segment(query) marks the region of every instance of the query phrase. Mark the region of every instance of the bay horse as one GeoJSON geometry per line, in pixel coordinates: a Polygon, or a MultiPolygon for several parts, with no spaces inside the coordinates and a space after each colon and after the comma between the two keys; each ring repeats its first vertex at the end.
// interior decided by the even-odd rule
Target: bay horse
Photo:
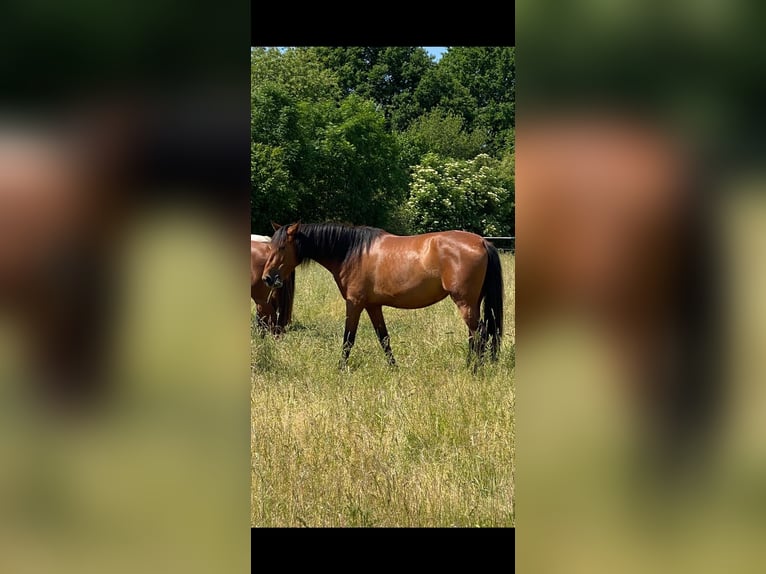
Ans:
{"type": "Polygon", "coordinates": [[[267,286],[283,289],[297,265],[309,260],[315,261],[331,272],[346,303],[346,316],[340,367],[345,368],[354,343],[361,313],[366,310],[389,364],[396,365],[382,310],[383,306],[407,309],[422,308],[436,303],[450,295],[469,330],[468,363],[474,362],[474,371],[489,346],[492,360],[497,360],[503,329],[503,287],[501,263],[496,248],[480,236],[464,231],[448,231],[409,236],[398,236],[377,228],[334,223],[304,224],[299,222],[283,226],[272,223],[276,233],[272,236],[271,251],[263,271],[263,280],[267,286]],[[479,313],[483,301],[483,316],[479,313]]]}
{"type": "MultiPolygon", "coordinates": [[[[65,409],[91,408],[106,395],[117,379],[111,351],[117,351],[123,303],[120,277],[123,267],[124,241],[146,217],[165,213],[168,205],[205,206],[205,221],[225,222],[224,229],[234,230],[227,238],[235,246],[241,239],[235,232],[244,223],[241,209],[231,209],[243,192],[241,172],[242,152],[231,144],[241,138],[241,123],[219,97],[206,92],[167,94],[168,98],[97,90],[96,94],[59,101],[45,99],[50,108],[5,109],[0,119],[0,331],[7,331],[25,353],[21,376],[12,379],[29,381],[22,388],[37,392],[44,404],[65,409]],[[199,109],[223,111],[212,115],[199,113],[199,109]]],[[[0,374],[0,386],[7,378],[0,374]]]]}
{"type": "Polygon", "coordinates": [[[73,127],[63,122],[34,124],[23,120],[9,124],[4,118],[0,123],[0,323],[10,320],[18,341],[27,349],[26,374],[33,388],[46,403],[61,407],[77,407],[102,394],[105,357],[113,306],[116,236],[123,220],[121,187],[114,166],[119,162],[109,126],[98,119],[91,125],[84,121],[73,127]]]}
{"type": "Polygon", "coordinates": [[[270,251],[270,237],[251,234],[251,255],[250,260],[251,282],[251,297],[256,305],[256,319],[262,334],[267,331],[276,336],[282,335],[291,321],[295,286],[294,275],[286,279],[282,289],[278,290],[268,287],[262,280],[263,269],[270,251]]]}
{"type": "Polygon", "coordinates": [[[523,345],[549,319],[573,312],[604,334],[605,350],[621,367],[628,398],[646,422],[654,450],[674,459],[709,428],[716,390],[716,349],[710,344],[715,310],[714,257],[706,198],[700,192],[708,184],[688,144],[660,123],[622,113],[582,114],[563,113],[527,119],[517,127],[516,166],[517,272],[516,328],[523,345]]]}

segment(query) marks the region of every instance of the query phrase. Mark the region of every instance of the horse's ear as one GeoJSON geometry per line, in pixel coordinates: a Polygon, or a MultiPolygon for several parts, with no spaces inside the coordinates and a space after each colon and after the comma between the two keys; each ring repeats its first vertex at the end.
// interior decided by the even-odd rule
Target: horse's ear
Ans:
{"type": "Polygon", "coordinates": [[[288,227],[287,232],[287,236],[291,238],[295,235],[297,231],[300,224],[300,222],[299,222],[292,224],[288,227]]]}
{"type": "Polygon", "coordinates": [[[274,230],[275,231],[276,231],[282,227],[282,226],[272,221],[271,224],[274,230]]]}

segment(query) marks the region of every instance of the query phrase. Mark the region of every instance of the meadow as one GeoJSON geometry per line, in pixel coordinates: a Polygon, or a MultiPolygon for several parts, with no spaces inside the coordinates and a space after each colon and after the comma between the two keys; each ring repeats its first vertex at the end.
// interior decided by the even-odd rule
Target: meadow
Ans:
{"type": "Polygon", "coordinates": [[[514,255],[502,253],[505,294],[505,334],[498,362],[485,364],[476,375],[466,366],[467,330],[450,298],[426,308],[415,310],[383,309],[398,367],[389,368],[366,313],[362,317],[347,371],[338,371],[346,306],[330,273],[315,263],[297,268],[293,324],[283,338],[260,337],[251,320],[251,527],[515,527],[514,481],[515,467],[515,396],[514,255]]]}

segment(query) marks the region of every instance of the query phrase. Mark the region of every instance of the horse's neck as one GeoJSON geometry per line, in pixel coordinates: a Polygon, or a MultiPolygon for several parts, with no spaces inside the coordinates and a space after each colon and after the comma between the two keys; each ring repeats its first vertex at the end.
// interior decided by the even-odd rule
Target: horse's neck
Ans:
{"type": "Polygon", "coordinates": [[[343,294],[345,291],[345,284],[343,268],[344,262],[338,258],[340,256],[314,255],[320,249],[316,242],[316,237],[309,233],[306,237],[302,255],[304,258],[313,260],[331,272],[343,294]]]}
{"type": "Polygon", "coordinates": [[[342,263],[336,260],[320,258],[316,259],[313,259],[314,261],[322,266],[332,273],[334,276],[338,276],[341,273],[342,263]]]}
{"type": "Polygon", "coordinates": [[[342,262],[335,260],[321,258],[317,259],[311,259],[326,269],[332,274],[342,291],[345,289],[341,285],[345,285],[342,262]]]}
{"type": "Polygon", "coordinates": [[[318,261],[318,263],[330,271],[343,298],[346,298],[348,283],[348,278],[342,263],[337,261],[330,261],[322,263],[318,261]]]}

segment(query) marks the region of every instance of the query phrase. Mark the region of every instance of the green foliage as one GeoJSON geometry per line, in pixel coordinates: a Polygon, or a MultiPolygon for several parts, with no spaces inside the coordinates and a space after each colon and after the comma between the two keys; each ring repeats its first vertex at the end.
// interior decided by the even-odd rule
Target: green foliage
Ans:
{"type": "Polygon", "coordinates": [[[464,129],[464,121],[462,117],[452,112],[446,112],[440,108],[436,108],[431,111],[417,118],[401,136],[403,161],[409,166],[417,165],[426,153],[434,153],[441,156],[456,159],[471,159],[482,152],[487,140],[486,132],[480,128],[469,132],[464,129]]]}
{"type": "Polygon", "coordinates": [[[488,236],[508,235],[512,230],[512,220],[509,216],[512,209],[513,187],[508,178],[508,169],[513,167],[483,153],[472,160],[454,160],[444,159],[434,154],[427,154],[421,163],[413,171],[408,205],[414,230],[419,233],[452,229],[461,229],[488,236]]]}
{"type": "Polygon", "coordinates": [[[297,101],[280,85],[267,81],[251,92],[251,141],[269,145],[280,146],[291,149],[294,155],[296,151],[295,146],[300,139],[300,134],[297,101]]]}
{"type": "Polygon", "coordinates": [[[395,206],[406,199],[406,175],[399,163],[399,148],[395,136],[388,131],[384,117],[373,102],[355,94],[339,99],[340,90],[335,73],[323,69],[314,53],[305,49],[290,49],[284,52],[274,49],[254,49],[250,57],[253,63],[251,93],[251,231],[269,234],[269,222],[341,220],[360,224],[385,225],[395,206]]]}
{"type": "Polygon", "coordinates": [[[401,234],[434,229],[469,229],[486,235],[513,233],[514,203],[513,159],[514,147],[515,52],[513,48],[451,48],[437,65],[422,48],[410,47],[251,48],[251,231],[270,234],[269,222],[332,220],[379,226],[401,234]],[[408,196],[407,177],[411,171],[411,190],[408,196]]]}
{"type": "Polygon", "coordinates": [[[422,112],[415,98],[416,89],[424,75],[435,65],[423,47],[320,47],[310,49],[324,61],[326,65],[337,73],[340,85],[345,94],[356,94],[373,100],[380,106],[391,129],[402,130],[422,112]]]}
{"type": "Polygon", "coordinates": [[[395,137],[386,130],[384,118],[371,101],[352,95],[345,99],[337,109],[332,110],[330,120],[318,129],[313,142],[314,171],[308,181],[308,186],[312,191],[311,207],[318,216],[306,220],[343,220],[359,224],[382,225],[386,220],[386,214],[406,197],[406,178],[398,164],[399,150],[395,137]]]}
{"type": "Polygon", "coordinates": [[[272,84],[280,86],[285,93],[297,100],[315,102],[327,99],[336,100],[341,97],[341,90],[337,74],[320,60],[315,53],[305,49],[290,48],[282,52],[276,48],[264,48],[252,47],[251,52],[251,89],[258,89],[265,84],[272,84]]]}
{"type": "Polygon", "coordinates": [[[476,113],[476,100],[471,94],[467,87],[460,82],[459,77],[455,76],[442,62],[446,57],[446,53],[437,65],[426,73],[415,91],[415,98],[420,108],[424,110],[431,110],[438,107],[462,117],[467,124],[472,124],[476,113]]]}
{"type": "Polygon", "coordinates": [[[424,77],[416,92],[416,99],[422,108],[428,110],[438,106],[464,117],[468,130],[482,128],[488,133],[489,153],[494,154],[507,144],[507,130],[515,125],[515,47],[452,47],[445,54],[434,69],[424,77]]]}
{"type": "Polygon", "coordinates": [[[270,220],[287,221],[296,210],[298,195],[286,162],[284,148],[256,143],[251,143],[251,231],[271,236],[272,230],[270,220]]]}
{"type": "MultiPolygon", "coordinates": [[[[506,235],[515,236],[515,153],[511,150],[505,152],[498,166],[498,175],[501,187],[508,190],[508,196],[506,200],[500,204],[500,208],[498,214],[498,221],[506,223],[503,229],[502,235],[506,235]]],[[[515,131],[511,130],[511,136],[515,131]]]]}

